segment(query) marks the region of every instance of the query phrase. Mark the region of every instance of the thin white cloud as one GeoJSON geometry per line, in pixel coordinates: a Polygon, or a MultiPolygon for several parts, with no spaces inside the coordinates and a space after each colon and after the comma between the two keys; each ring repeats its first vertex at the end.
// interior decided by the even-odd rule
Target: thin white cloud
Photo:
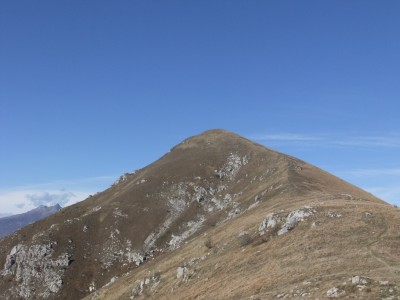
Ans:
{"type": "Polygon", "coordinates": [[[398,135],[392,135],[388,136],[358,136],[340,140],[335,141],[338,145],[358,147],[381,147],[400,148],[400,136],[398,135]]]}
{"type": "Polygon", "coordinates": [[[76,196],[75,194],[71,192],[67,192],[63,191],[56,193],[52,193],[45,191],[47,192],[40,192],[32,194],[27,194],[26,197],[35,207],[42,205],[51,206],[58,204],[61,206],[64,206],[73,199],[77,197],[76,196]]]}
{"type": "Polygon", "coordinates": [[[68,206],[83,200],[93,193],[85,191],[73,190],[75,191],[55,190],[17,190],[15,191],[0,191],[0,214],[3,215],[19,214],[35,208],[40,205],[52,206],[58,203],[63,207],[68,206]]]}
{"type": "Polygon", "coordinates": [[[387,201],[392,204],[396,204],[396,205],[400,206],[400,186],[396,185],[392,185],[390,186],[375,186],[365,187],[364,189],[369,192],[386,201],[387,201]]]}
{"type": "Polygon", "coordinates": [[[341,173],[348,176],[357,177],[379,177],[383,176],[387,177],[389,176],[393,176],[395,177],[400,176],[400,168],[391,168],[387,169],[358,169],[346,171],[341,173]]]}
{"type": "Polygon", "coordinates": [[[270,133],[268,134],[257,134],[249,136],[250,139],[262,142],[268,142],[276,144],[293,145],[311,146],[314,147],[331,147],[335,146],[337,147],[366,148],[371,147],[400,148],[400,133],[386,134],[382,134],[363,136],[358,135],[340,136],[325,134],[318,135],[291,133],[270,133]]]}
{"type": "Polygon", "coordinates": [[[109,185],[120,176],[101,176],[84,178],[56,180],[48,182],[41,183],[29,184],[17,186],[11,187],[13,188],[8,189],[9,191],[20,190],[35,190],[58,189],[66,188],[81,189],[85,189],[85,187],[94,185],[94,186],[98,185],[105,186],[109,185]]]}
{"type": "Polygon", "coordinates": [[[400,168],[378,168],[376,169],[356,169],[352,170],[335,172],[339,177],[345,178],[349,180],[362,188],[367,191],[388,202],[392,204],[400,205],[400,168]]]}
{"type": "Polygon", "coordinates": [[[35,208],[40,205],[52,206],[58,203],[63,207],[71,205],[85,199],[90,195],[103,190],[109,186],[118,176],[100,176],[98,177],[83,178],[74,180],[60,180],[44,183],[27,185],[4,189],[0,189],[0,216],[5,215],[19,214],[35,208]]]}
{"type": "Polygon", "coordinates": [[[277,141],[302,142],[310,142],[317,141],[321,140],[321,138],[316,136],[297,134],[291,133],[275,133],[277,134],[272,134],[256,135],[249,137],[252,139],[262,141],[277,141]]]}

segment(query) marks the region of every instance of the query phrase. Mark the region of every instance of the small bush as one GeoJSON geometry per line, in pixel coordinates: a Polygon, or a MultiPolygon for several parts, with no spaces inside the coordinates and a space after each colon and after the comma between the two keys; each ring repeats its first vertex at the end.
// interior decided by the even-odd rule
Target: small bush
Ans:
{"type": "Polygon", "coordinates": [[[239,235],[239,240],[240,246],[245,246],[249,245],[252,241],[252,239],[250,235],[246,232],[244,232],[239,235]]]}
{"type": "Polygon", "coordinates": [[[257,246],[262,244],[268,242],[268,237],[264,236],[260,236],[256,238],[253,243],[254,246],[257,246]]]}
{"type": "Polygon", "coordinates": [[[220,215],[219,214],[215,214],[210,216],[206,219],[205,224],[205,225],[211,227],[215,227],[217,224],[219,220],[220,215]]]}
{"type": "Polygon", "coordinates": [[[211,249],[213,247],[212,242],[210,238],[208,238],[204,241],[204,245],[209,249],[211,249]]]}

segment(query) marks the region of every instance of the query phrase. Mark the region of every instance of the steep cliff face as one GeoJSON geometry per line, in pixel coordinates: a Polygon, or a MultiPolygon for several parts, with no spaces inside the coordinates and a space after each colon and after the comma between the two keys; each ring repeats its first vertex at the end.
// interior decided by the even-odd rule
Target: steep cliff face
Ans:
{"type": "MultiPolygon", "coordinates": [[[[112,298],[126,298],[146,296],[191,298],[194,292],[189,288],[199,283],[193,279],[201,275],[197,270],[204,267],[201,279],[219,278],[219,267],[208,263],[214,263],[214,259],[232,265],[231,269],[225,271],[240,273],[241,267],[235,259],[226,261],[230,254],[237,252],[237,240],[244,247],[256,241],[264,247],[264,240],[279,239],[281,244],[275,246],[286,250],[282,240],[289,242],[288,236],[297,241],[296,229],[314,225],[318,227],[321,217],[331,220],[343,220],[339,216],[350,216],[349,207],[339,209],[341,203],[362,206],[392,208],[381,200],[325,172],[296,159],[268,149],[227,131],[213,130],[185,140],[160,159],[147,167],[130,174],[125,174],[107,190],[63,210],[39,222],[30,225],[0,241],[0,263],[4,266],[1,274],[0,289],[4,292],[0,297],[4,299],[24,298],[79,299],[86,296],[112,298]],[[117,286],[119,291],[111,290],[117,286]]],[[[265,264],[264,257],[257,259],[265,264]]],[[[317,246],[310,242],[310,248],[317,246]]]]}

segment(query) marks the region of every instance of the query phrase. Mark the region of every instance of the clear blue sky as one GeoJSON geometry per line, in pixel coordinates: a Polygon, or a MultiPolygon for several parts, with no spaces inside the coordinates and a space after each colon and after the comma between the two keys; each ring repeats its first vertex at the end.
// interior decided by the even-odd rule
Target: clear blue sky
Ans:
{"type": "Polygon", "coordinates": [[[400,1],[70,1],[0,1],[0,214],[21,212],[39,203],[61,202],[65,205],[107,187],[120,174],[142,167],[158,158],[184,138],[212,128],[222,128],[230,130],[268,146],[308,161],[372,192],[390,202],[400,204],[400,1]]]}

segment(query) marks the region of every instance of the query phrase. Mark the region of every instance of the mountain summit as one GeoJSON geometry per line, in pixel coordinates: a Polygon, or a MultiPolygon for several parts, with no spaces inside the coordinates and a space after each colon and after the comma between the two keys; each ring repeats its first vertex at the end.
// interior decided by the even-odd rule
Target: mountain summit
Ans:
{"type": "Polygon", "coordinates": [[[230,132],[222,130],[211,130],[185,140],[154,163],[133,173],[124,174],[108,189],[27,227],[0,241],[0,264],[4,265],[0,275],[1,299],[132,299],[149,297],[156,299],[243,299],[300,298],[353,297],[375,299],[400,296],[400,242],[398,235],[400,228],[400,212],[376,197],[324,171],[295,158],[276,152],[230,132]]]}

